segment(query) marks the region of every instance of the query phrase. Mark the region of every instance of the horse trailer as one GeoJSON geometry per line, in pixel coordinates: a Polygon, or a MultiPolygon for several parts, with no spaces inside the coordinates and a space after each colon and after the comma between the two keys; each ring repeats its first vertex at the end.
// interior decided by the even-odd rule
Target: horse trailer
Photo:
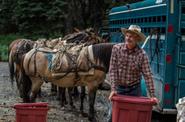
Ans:
{"type": "MultiPolygon", "coordinates": [[[[128,28],[131,24],[135,24],[139,25],[144,33],[148,37],[143,46],[148,55],[150,62],[155,82],[154,84],[156,89],[155,93],[157,97],[160,101],[159,108],[155,110],[163,114],[172,114],[177,112],[175,106],[178,101],[178,99],[185,96],[185,0],[145,0],[138,2],[134,3],[112,8],[109,13],[109,27],[111,42],[122,42],[123,38],[121,33],[120,28],[128,28]]],[[[144,79],[142,79],[142,95],[147,95],[144,79]]]]}

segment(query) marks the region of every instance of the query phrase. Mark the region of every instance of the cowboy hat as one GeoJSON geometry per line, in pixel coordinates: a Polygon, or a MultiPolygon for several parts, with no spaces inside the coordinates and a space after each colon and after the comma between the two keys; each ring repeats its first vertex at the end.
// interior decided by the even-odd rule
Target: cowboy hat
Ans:
{"type": "Polygon", "coordinates": [[[121,28],[121,32],[125,35],[127,33],[133,33],[139,36],[140,38],[139,42],[140,41],[144,41],[146,38],[146,37],[141,31],[141,30],[140,26],[136,25],[129,25],[131,26],[127,29],[125,28],[121,28]]]}

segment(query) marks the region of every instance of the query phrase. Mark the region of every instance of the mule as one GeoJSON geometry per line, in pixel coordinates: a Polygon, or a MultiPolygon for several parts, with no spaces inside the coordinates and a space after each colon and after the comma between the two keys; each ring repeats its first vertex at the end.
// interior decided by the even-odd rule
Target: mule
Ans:
{"type": "Polygon", "coordinates": [[[20,64],[22,56],[33,48],[34,42],[28,39],[18,39],[14,40],[9,46],[8,51],[8,61],[9,65],[10,79],[12,83],[14,81],[14,77],[15,78],[17,85],[18,89],[19,89],[21,84],[19,82],[19,73],[21,66],[21,62],[20,64]]]}
{"type": "MultiPolygon", "coordinates": [[[[12,42],[9,47],[9,62],[10,78],[13,83],[14,78],[14,76],[17,84],[17,87],[19,90],[21,98],[24,95],[22,91],[24,90],[21,90],[27,86],[25,86],[23,87],[21,83],[19,78],[20,74],[19,73],[21,66],[20,61],[21,63],[22,57],[23,55],[33,48],[46,47],[53,49],[57,49],[61,47],[61,45],[65,44],[66,43],[72,43],[79,44],[84,43],[87,45],[98,43],[102,42],[100,37],[96,36],[96,34],[91,30],[93,29],[87,29],[83,31],[76,31],[75,33],[66,35],[63,39],[61,38],[51,39],[53,40],[40,39],[37,41],[31,41],[30,39],[28,44],[27,42],[29,41],[26,39],[18,39],[12,42]],[[64,40],[66,41],[63,41],[64,40]],[[14,67],[15,66],[17,67],[14,67]]],[[[65,98],[66,100],[65,96],[60,95],[62,94],[65,94],[65,88],[59,88],[59,97],[61,101],[61,106],[63,106],[66,101],[65,98]]],[[[70,96],[70,100],[69,100],[71,105],[73,104],[72,97],[72,95],[68,95],[70,96]]],[[[56,92],[56,88],[52,83],[52,91],[56,92]]],[[[80,96],[84,96],[85,92],[80,94],[82,95],[80,96]]],[[[70,90],[68,90],[69,92],[70,94],[70,90]]]]}
{"type": "MultiPolygon", "coordinates": [[[[97,44],[84,47],[83,49],[87,49],[88,62],[85,63],[90,63],[92,64],[90,68],[88,70],[93,69],[93,74],[88,74],[82,75],[78,74],[79,78],[78,79],[76,78],[77,74],[75,73],[78,73],[71,70],[71,71],[67,72],[63,75],[58,75],[50,69],[51,62],[49,61],[47,56],[48,54],[52,57],[56,57],[56,52],[51,51],[53,50],[47,51],[43,51],[43,49],[33,49],[27,53],[24,57],[23,61],[22,78],[22,82],[27,88],[24,92],[25,99],[26,99],[31,102],[35,102],[36,98],[36,95],[42,85],[44,81],[50,82],[57,85],[58,86],[63,87],[86,86],[87,86],[88,90],[89,100],[89,116],[88,116],[90,121],[95,121],[94,112],[94,105],[95,101],[96,91],[99,85],[99,84],[103,83],[109,68],[109,64],[111,55],[112,48],[114,44],[106,43],[100,43],[102,44],[97,44]]],[[[82,114],[83,112],[83,100],[82,103],[80,107],[81,111],[82,114]]]]}
{"type": "MultiPolygon", "coordinates": [[[[51,48],[55,46],[57,46],[57,44],[61,45],[65,42],[60,39],[55,39],[47,41],[48,40],[40,39],[36,41],[32,41],[28,39],[17,39],[11,42],[8,49],[8,58],[9,68],[10,80],[13,84],[14,79],[15,79],[17,87],[19,91],[19,94],[21,98],[25,98],[22,96],[24,95],[23,92],[24,91],[23,88],[27,87],[25,86],[23,87],[20,81],[20,70],[22,66],[21,64],[22,56],[32,49],[34,48],[45,47],[51,48]]],[[[65,101],[65,96],[60,95],[60,92],[59,95],[61,98],[61,106],[63,106],[65,101]]],[[[61,94],[65,94],[65,90],[64,88],[60,88],[61,94]]],[[[56,90],[55,86],[52,83],[52,89],[50,90],[56,90]]],[[[70,104],[72,104],[72,98],[70,94],[70,104]]],[[[41,96],[41,90],[38,95],[41,96]]]]}

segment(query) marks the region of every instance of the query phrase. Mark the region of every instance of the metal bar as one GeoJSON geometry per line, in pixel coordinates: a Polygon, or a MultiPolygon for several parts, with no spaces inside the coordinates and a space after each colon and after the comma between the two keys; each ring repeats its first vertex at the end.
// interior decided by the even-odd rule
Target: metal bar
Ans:
{"type": "Polygon", "coordinates": [[[181,64],[177,65],[176,64],[177,68],[180,68],[185,69],[185,65],[179,65],[181,64]]]}

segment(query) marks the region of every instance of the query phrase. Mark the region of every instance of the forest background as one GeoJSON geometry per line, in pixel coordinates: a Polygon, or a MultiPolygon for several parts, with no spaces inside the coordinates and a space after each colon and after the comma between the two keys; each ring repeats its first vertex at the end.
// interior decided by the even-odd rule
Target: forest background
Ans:
{"type": "Polygon", "coordinates": [[[104,28],[108,28],[108,14],[111,8],[115,6],[119,6],[124,5],[130,3],[141,1],[142,0],[0,0],[0,61],[7,61],[8,57],[7,55],[8,45],[14,40],[18,38],[25,38],[33,40],[37,40],[39,38],[47,38],[45,39],[62,37],[67,34],[72,33],[74,28],[77,28],[81,30],[91,27],[98,33],[104,28]]]}

